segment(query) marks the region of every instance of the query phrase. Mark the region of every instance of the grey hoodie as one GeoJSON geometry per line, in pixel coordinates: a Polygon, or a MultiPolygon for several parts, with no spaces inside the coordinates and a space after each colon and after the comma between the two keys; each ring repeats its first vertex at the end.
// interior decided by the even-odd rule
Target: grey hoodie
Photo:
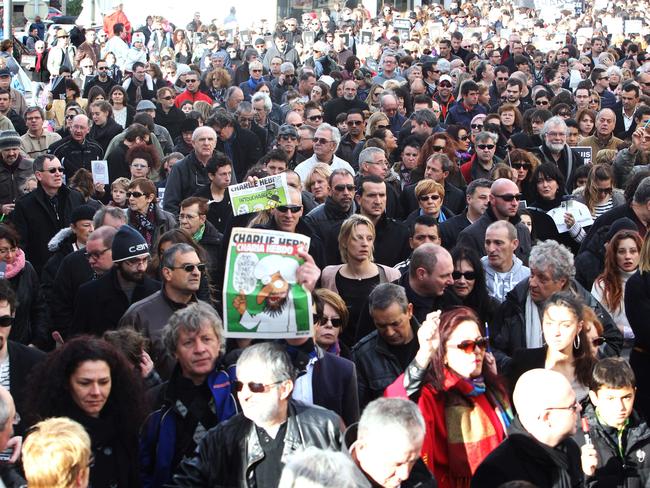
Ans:
{"type": "Polygon", "coordinates": [[[486,282],[488,294],[500,302],[504,301],[508,292],[514,288],[520,282],[530,276],[530,271],[517,256],[513,256],[513,265],[509,272],[502,273],[498,272],[491,267],[488,260],[488,256],[485,256],[480,259],[486,275],[486,282]]]}

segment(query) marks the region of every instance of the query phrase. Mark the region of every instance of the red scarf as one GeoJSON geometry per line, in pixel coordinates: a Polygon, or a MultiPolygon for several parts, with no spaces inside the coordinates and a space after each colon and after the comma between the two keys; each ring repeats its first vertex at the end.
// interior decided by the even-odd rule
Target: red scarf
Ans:
{"type": "Polygon", "coordinates": [[[37,57],[36,61],[35,70],[36,72],[40,72],[41,70],[41,65],[43,54],[44,53],[37,53],[37,57]]]}
{"type": "Polygon", "coordinates": [[[431,385],[425,385],[417,402],[426,422],[426,432],[422,452],[423,460],[434,474],[440,488],[452,488],[469,487],[472,475],[486,456],[502,442],[506,434],[496,409],[502,406],[508,407],[507,399],[492,391],[474,396],[469,396],[474,388],[472,383],[457,376],[445,369],[444,395],[439,394],[431,385]]]}

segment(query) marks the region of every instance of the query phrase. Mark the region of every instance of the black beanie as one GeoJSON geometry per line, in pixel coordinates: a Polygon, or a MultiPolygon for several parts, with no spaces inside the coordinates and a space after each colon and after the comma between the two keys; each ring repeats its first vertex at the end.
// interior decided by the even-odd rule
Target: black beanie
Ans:
{"type": "Polygon", "coordinates": [[[93,220],[93,218],[95,213],[95,209],[89,205],[85,204],[77,207],[72,211],[71,216],[71,223],[76,223],[82,220],[93,220]]]}
{"type": "Polygon", "coordinates": [[[112,246],[112,254],[113,262],[118,262],[137,257],[149,254],[149,248],[144,238],[137,230],[130,226],[126,225],[122,225],[115,235],[112,246]]]}

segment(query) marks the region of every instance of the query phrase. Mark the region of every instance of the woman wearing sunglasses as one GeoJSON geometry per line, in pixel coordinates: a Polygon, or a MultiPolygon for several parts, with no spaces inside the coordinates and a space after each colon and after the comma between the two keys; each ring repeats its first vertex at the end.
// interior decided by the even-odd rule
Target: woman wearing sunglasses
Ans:
{"type": "Polygon", "coordinates": [[[373,262],[374,243],[376,234],[374,224],[366,217],[358,214],[354,214],[343,222],[339,233],[338,244],[341,259],[344,264],[327,266],[323,269],[321,279],[321,286],[338,294],[347,304],[349,311],[349,327],[342,331],[340,335],[340,340],[350,347],[356,342],[356,325],[362,308],[370,293],[378,284],[395,280],[400,277],[399,271],[387,266],[373,262]]]}
{"type": "Polygon", "coordinates": [[[445,190],[443,186],[431,179],[424,179],[416,184],[414,190],[415,197],[418,204],[418,208],[411,212],[405,220],[406,226],[411,226],[419,215],[427,215],[433,217],[436,221],[439,224],[454,216],[453,212],[443,206],[445,194],[445,190]]]}
{"type": "Polygon", "coordinates": [[[532,182],[533,173],[540,163],[538,159],[531,153],[522,149],[514,149],[509,152],[509,158],[510,166],[516,171],[517,177],[516,183],[525,200],[531,203],[535,192],[535,186],[532,182]]]}
{"type": "Polygon", "coordinates": [[[146,178],[137,178],[131,181],[127,191],[128,206],[127,213],[127,221],[130,226],[135,228],[144,238],[150,247],[157,241],[160,235],[173,228],[177,227],[177,223],[175,217],[170,213],[164,210],[157,205],[157,190],[154,183],[150,180],[146,178]]]}
{"type": "Polygon", "coordinates": [[[614,187],[614,176],[612,166],[607,164],[594,164],[589,171],[585,187],[579,188],[573,192],[576,197],[576,201],[583,203],[587,206],[594,219],[615,207],[625,204],[625,199],[623,191],[614,187]]]}
{"type": "Polygon", "coordinates": [[[440,314],[439,323],[435,312],[429,316],[418,331],[419,347],[418,353],[407,369],[404,376],[400,376],[387,390],[387,396],[403,396],[407,393],[411,399],[417,402],[426,424],[426,432],[421,454],[423,459],[434,475],[440,487],[447,488],[469,486],[470,480],[479,464],[506,438],[506,431],[513,418],[506,390],[497,375],[493,355],[487,351],[489,341],[483,325],[473,310],[467,307],[458,307],[440,314]]]}
{"type": "Polygon", "coordinates": [[[573,387],[578,402],[582,402],[587,397],[593,365],[596,361],[584,327],[583,302],[571,292],[560,292],[552,295],[545,303],[542,315],[542,331],[545,345],[540,348],[522,349],[515,352],[508,366],[506,373],[509,379],[509,384],[512,392],[519,377],[527,371],[537,368],[551,369],[564,375],[573,387]]]}
{"type": "Polygon", "coordinates": [[[446,131],[456,147],[456,151],[455,154],[459,165],[468,161],[471,157],[470,151],[471,141],[471,136],[466,128],[458,125],[449,125],[446,131]]]}
{"type": "Polygon", "coordinates": [[[465,247],[457,246],[451,252],[454,268],[452,275],[454,281],[452,288],[457,297],[460,298],[463,305],[473,309],[480,319],[481,323],[491,323],[499,306],[499,302],[493,298],[489,296],[486,284],[486,278],[484,269],[479,257],[474,250],[465,247]]]}
{"type": "Polygon", "coordinates": [[[631,348],[634,336],[625,311],[624,295],[627,281],[637,270],[639,266],[640,253],[643,241],[637,232],[630,230],[621,230],[610,239],[606,247],[605,264],[604,270],[596,279],[592,287],[591,293],[603,306],[607,312],[611,315],[624,337],[624,347],[631,348]]]}
{"type": "Polygon", "coordinates": [[[340,332],[347,326],[349,315],[347,305],[339,295],[328,289],[321,288],[315,290],[312,294],[314,304],[316,311],[314,315],[314,342],[327,352],[349,359],[351,359],[351,353],[349,348],[339,340],[340,332]]]}

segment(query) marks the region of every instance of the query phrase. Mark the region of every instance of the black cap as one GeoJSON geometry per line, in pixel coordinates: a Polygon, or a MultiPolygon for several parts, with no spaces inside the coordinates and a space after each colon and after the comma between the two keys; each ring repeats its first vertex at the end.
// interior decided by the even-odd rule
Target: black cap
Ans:
{"type": "Polygon", "coordinates": [[[638,227],[632,219],[625,217],[614,222],[610,227],[608,232],[606,236],[606,242],[609,242],[619,231],[624,230],[630,230],[638,232],[638,227]]]}
{"type": "Polygon", "coordinates": [[[95,213],[95,209],[89,205],[85,204],[77,207],[72,211],[71,216],[71,223],[75,223],[82,220],[93,220],[94,215],[95,213]]]}

